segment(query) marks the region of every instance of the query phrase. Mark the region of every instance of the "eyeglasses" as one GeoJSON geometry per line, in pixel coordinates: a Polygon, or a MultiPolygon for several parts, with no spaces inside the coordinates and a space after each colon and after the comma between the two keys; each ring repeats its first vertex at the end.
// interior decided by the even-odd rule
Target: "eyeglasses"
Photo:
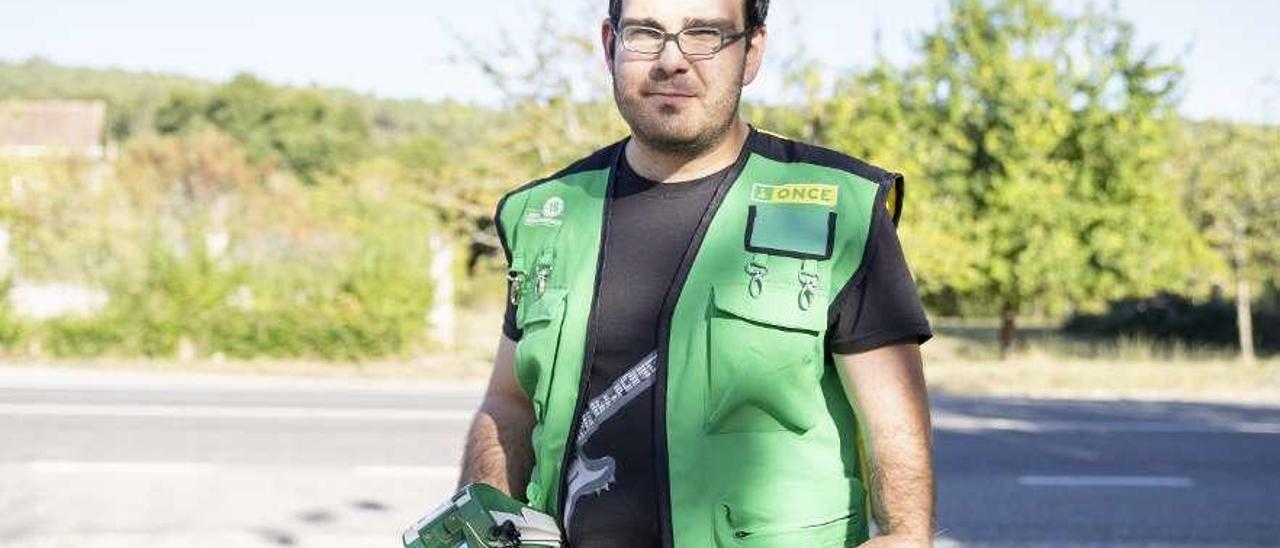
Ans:
{"type": "Polygon", "coordinates": [[[675,33],[669,33],[657,28],[639,25],[626,25],[619,30],[615,27],[625,49],[632,52],[643,54],[660,54],[668,41],[674,40],[679,50],[686,56],[710,56],[718,52],[728,45],[748,34],[750,29],[730,34],[716,27],[692,27],[683,29],[675,33]]]}

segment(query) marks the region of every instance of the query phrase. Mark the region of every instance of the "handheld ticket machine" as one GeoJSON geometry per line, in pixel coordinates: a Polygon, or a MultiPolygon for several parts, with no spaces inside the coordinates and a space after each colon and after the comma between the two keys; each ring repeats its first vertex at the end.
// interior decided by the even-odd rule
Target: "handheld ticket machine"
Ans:
{"type": "Polygon", "coordinates": [[[432,512],[404,531],[402,538],[404,548],[513,548],[518,547],[559,548],[563,545],[560,530],[553,517],[525,505],[487,484],[473,483],[462,488],[432,512]]]}

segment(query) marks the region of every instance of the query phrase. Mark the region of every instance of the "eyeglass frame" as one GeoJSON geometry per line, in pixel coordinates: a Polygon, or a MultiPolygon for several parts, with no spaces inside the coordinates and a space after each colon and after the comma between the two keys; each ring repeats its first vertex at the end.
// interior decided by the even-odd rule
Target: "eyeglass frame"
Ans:
{"type": "Polygon", "coordinates": [[[622,44],[626,51],[643,55],[661,55],[668,42],[675,42],[677,47],[681,54],[687,57],[712,57],[734,42],[752,33],[755,29],[750,26],[741,31],[729,33],[719,27],[705,26],[687,27],[673,33],[667,32],[663,29],[643,24],[631,24],[620,26],[615,23],[610,22],[616,36],[616,40],[622,44]],[[684,51],[679,41],[679,35],[692,30],[713,30],[720,34],[721,42],[719,46],[710,52],[706,53],[688,53],[684,51]],[[655,52],[647,52],[634,50],[627,46],[626,42],[623,38],[623,30],[635,27],[651,30],[662,35],[661,47],[655,52]]]}

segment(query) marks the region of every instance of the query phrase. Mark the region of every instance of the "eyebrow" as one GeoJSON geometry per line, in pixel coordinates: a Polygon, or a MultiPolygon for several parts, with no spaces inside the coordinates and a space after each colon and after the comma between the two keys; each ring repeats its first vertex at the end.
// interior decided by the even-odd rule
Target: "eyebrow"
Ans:
{"type": "Polygon", "coordinates": [[[699,18],[685,18],[683,22],[684,28],[699,27],[713,27],[732,30],[735,26],[734,22],[728,18],[715,18],[711,19],[699,18]]]}
{"type": "MultiPolygon", "coordinates": [[[[734,27],[733,21],[728,18],[691,18],[687,17],[683,19],[683,28],[702,27],[712,27],[732,30],[734,27]]],[[[653,18],[645,18],[641,19],[633,18],[623,18],[619,23],[619,27],[630,25],[639,25],[657,28],[666,31],[666,27],[653,18]]]]}

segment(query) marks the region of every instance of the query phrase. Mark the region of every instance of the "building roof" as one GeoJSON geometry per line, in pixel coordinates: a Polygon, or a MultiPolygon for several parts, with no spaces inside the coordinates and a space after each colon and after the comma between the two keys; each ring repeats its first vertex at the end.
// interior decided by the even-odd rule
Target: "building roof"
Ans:
{"type": "Polygon", "coordinates": [[[0,151],[37,152],[51,152],[93,154],[101,149],[106,117],[106,104],[102,101],[56,100],[0,100],[0,151]]]}

